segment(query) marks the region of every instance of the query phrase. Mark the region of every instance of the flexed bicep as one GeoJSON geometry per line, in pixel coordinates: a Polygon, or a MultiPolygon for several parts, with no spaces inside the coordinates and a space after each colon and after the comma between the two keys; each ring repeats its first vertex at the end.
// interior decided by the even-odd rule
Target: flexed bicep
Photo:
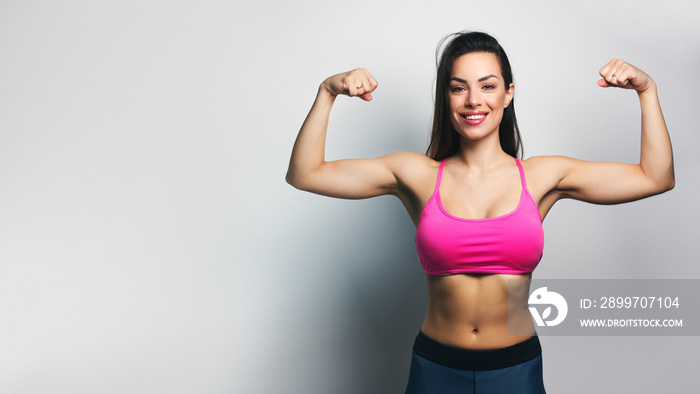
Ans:
{"type": "Polygon", "coordinates": [[[556,187],[562,198],[571,198],[583,201],[600,204],[614,204],[627,202],[644,198],[669,190],[668,186],[658,182],[646,175],[639,164],[631,164],[615,162],[606,162],[586,161],[564,157],[559,157],[556,164],[561,170],[562,177],[556,187]]]}
{"type": "Polygon", "coordinates": [[[388,194],[398,195],[400,191],[399,174],[412,158],[419,155],[411,152],[398,152],[376,158],[368,159],[346,159],[325,162],[316,170],[294,186],[300,189],[314,193],[337,198],[356,199],[368,198],[388,194]]]}
{"type": "Polygon", "coordinates": [[[640,156],[639,163],[631,164],[615,162],[592,162],[563,157],[553,159],[553,164],[559,167],[559,178],[555,190],[560,197],[568,197],[595,203],[608,204],[620,203],[639,199],[664,192],[674,187],[675,183],[672,148],[668,130],[661,109],[658,97],[656,84],[650,76],[640,69],[618,59],[613,59],[601,68],[599,72],[602,79],[598,80],[598,85],[602,87],[619,87],[636,91],[640,102],[642,116],[640,156]]]}
{"type": "Polygon", "coordinates": [[[376,81],[366,69],[357,69],[334,75],[324,80],[319,87],[316,99],[299,132],[293,148],[286,177],[286,181],[297,188],[335,197],[358,198],[380,194],[391,189],[393,177],[386,161],[380,158],[374,159],[347,160],[332,162],[325,162],[325,143],[329,117],[334,101],[338,95],[355,96],[369,102],[372,98],[372,93],[378,85],[376,81]]]}

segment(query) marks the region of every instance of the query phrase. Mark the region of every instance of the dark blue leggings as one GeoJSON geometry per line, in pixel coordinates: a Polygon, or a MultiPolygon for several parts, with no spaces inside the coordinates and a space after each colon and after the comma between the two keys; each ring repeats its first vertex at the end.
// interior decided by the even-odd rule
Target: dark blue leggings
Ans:
{"type": "Polygon", "coordinates": [[[541,349],[536,336],[522,343],[502,349],[479,351],[461,349],[441,344],[420,333],[414,348],[406,394],[474,394],[478,393],[499,394],[511,393],[516,394],[545,394],[543,379],[541,349]]]}

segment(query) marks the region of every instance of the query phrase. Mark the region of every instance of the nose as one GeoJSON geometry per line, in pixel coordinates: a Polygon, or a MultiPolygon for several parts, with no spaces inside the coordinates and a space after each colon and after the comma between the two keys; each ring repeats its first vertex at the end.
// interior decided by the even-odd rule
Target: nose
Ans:
{"type": "Polygon", "coordinates": [[[475,108],[480,105],[481,101],[481,92],[478,90],[470,89],[467,93],[465,102],[465,106],[469,108],[475,108]]]}

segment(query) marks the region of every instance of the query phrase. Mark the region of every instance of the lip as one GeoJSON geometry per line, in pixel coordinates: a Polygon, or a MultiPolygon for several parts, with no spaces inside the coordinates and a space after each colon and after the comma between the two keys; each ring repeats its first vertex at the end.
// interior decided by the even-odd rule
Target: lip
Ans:
{"type": "Polygon", "coordinates": [[[484,122],[488,115],[488,113],[484,111],[468,111],[470,112],[465,112],[458,114],[466,124],[470,126],[477,126],[484,122]],[[468,117],[472,117],[474,116],[482,116],[475,119],[468,119],[468,117]]]}

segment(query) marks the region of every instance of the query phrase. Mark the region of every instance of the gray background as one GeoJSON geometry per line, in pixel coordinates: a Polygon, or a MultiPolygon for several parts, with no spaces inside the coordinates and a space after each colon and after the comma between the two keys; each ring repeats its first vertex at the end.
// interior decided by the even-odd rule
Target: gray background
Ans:
{"type": "MultiPolygon", "coordinates": [[[[327,158],[370,157],[398,150],[424,151],[430,125],[435,44],[446,34],[463,29],[487,30],[501,40],[515,70],[516,104],[527,155],[560,154],[593,160],[637,161],[639,146],[639,108],[634,92],[597,88],[597,70],[612,57],[620,57],[648,71],[657,82],[675,148],[677,185],[671,193],[623,206],[601,207],[566,200],[556,206],[545,221],[546,247],[536,278],[700,278],[697,256],[699,172],[696,155],[700,139],[697,126],[700,52],[697,3],[636,1],[543,2],[387,1],[324,2],[129,1],[3,1],[0,11],[0,392],[21,393],[390,393],[404,390],[412,340],[419,328],[425,306],[425,284],[413,244],[414,228],[398,201],[388,197],[362,201],[335,200],[296,191],[283,181],[294,137],[313,100],[318,85],[326,76],[363,65],[381,82],[372,103],[340,98],[332,116],[327,158]]],[[[621,392],[628,393],[688,392],[698,385],[697,360],[699,337],[543,337],[545,381],[551,393],[621,392]]]]}

